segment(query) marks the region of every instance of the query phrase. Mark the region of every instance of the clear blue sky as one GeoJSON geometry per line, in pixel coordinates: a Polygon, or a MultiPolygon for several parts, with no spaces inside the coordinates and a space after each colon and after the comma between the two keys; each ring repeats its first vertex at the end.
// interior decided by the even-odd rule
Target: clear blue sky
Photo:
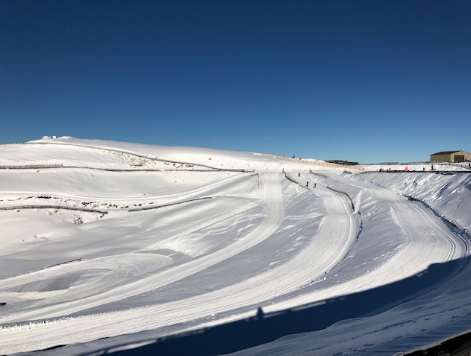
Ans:
{"type": "Polygon", "coordinates": [[[435,151],[461,149],[471,153],[471,1],[398,0],[366,1],[311,0],[219,1],[61,0],[0,0],[0,142],[21,142],[51,135],[168,145],[197,146],[325,159],[343,159],[368,163],[386,161],[425,161],[435,151]]]}

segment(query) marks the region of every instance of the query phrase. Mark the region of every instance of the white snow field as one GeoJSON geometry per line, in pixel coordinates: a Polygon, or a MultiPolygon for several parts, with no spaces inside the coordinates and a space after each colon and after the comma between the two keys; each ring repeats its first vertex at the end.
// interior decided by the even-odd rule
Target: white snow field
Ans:
{"type": "Polygon", "coordinates": [[[0,145],[0,355],[45,350],[36,354],[75,355],[114,350],[110,346],[147,342],[161,337],[254,317],[259,307],[267,315],[308,310],[319,311],[311,329],[248,348],[229,350],[240,355],[311,355],[398,354],[434,344],[471,330],[471,268],[468,257],[471,232],[471,175],[451,171],[469,171],[469,165],[442,165],[414,164],[395,166],[401,173],[377,172],[390,166],[347,167],[323,165],[321,161],[276,158],[260,154],[188,147],[169,147],[84,139],[47,137],[33,142],[0,145]],[[339,305],[334,320],[329,317],[329,305],[339,305]]]}

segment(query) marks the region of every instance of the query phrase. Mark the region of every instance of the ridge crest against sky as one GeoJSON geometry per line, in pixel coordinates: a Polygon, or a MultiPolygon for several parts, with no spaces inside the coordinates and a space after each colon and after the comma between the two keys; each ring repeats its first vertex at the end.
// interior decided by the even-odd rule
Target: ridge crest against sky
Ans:
{"type": "Polygon", "coordinates": [[[1,0],[0,5],[0,142],[23,142],[51,135],[177,146],[192,146],[265,153],[327,160],[334,159],[357,161],[362,163],[428,161],[431,153],[459,148],[470,153],[471,73],[471,2],[467,1],[271,1],[102,1],[1,0]]]}

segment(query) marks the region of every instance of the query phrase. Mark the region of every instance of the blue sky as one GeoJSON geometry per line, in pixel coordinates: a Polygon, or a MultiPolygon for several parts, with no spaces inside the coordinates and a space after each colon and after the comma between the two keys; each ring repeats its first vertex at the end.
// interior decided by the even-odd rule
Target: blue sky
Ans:
{"type": "Polygon", "coordinates": [[[276,1],[227,1],[55,0],[0,0],[0,142],[22,142],[50,135],[167,145],[196,146],[324,159],[343,159],[368,163],[390,161],[408,162],[429,160],[429,154],[444,150],[471,150],[471,1],[397,0],[371,1],[276,1]]]}

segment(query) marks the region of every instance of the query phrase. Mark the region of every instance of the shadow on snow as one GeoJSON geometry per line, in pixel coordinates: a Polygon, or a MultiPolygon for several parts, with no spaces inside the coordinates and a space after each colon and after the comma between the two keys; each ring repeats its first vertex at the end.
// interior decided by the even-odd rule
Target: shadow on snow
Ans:
{"type": "MultiPolygon", "coordinates": [[[[153,339],[148,334],[139,338],[136,333],[135,342],[119,343],[119,337],[98,341],[92,349],[99,354],[129,355],[214,355],[234,352],[270,342],[287,335],[314,331],[324,329],[341,320],[356,318],[377,314],[410,300],[418,296],[429,288],[444,282],[458,271],[468,269],[471,261],[470,257],[444,263],[430,265],[428,269],[418,274],[400,281],[370,290],[331,299],[278,312],[264,314],[260,307],[256,316],[225,324],[161,338],[153,339]],[[145,342],[144,346],[131,345],[139,342],[145,342]],[[109,346],[103,348],[104,343],[109,346]]],[[[87,353],[93,350],[88,349],[87,353]]]]}

